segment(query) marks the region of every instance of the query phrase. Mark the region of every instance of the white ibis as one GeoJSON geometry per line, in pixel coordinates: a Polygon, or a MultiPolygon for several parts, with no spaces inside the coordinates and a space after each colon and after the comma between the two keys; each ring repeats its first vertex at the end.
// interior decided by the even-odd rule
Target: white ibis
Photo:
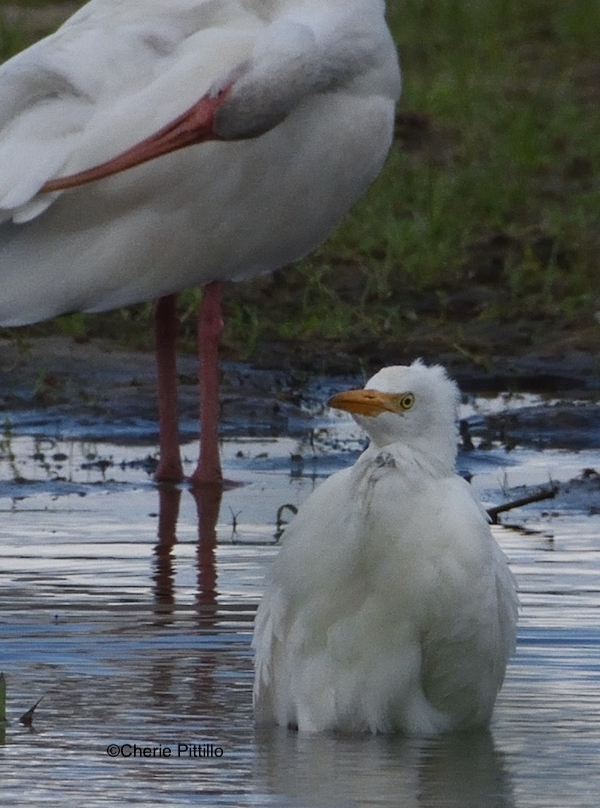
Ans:
{"type": "Polygon", "coordinates": [[[385,3],[378,0],[144,0],[91,0],[56,32],[3,64],[0,76],[0,326],[23,325],[74,311],[97,312],[160,297],[156,317],[161,451],[158,479],[181,479],[175,401],[174,294],[193,284],[207,287],[199,318],[202,449],[193,482],[219,482],[217,344],[221,325],[219,281],[243,279],[284,266],[309,253],[328,236],[382,168],[392,138],[394,107],[401,86],[396,52],[384,18],[385,3]]]}
{"type": "Polygon", "coordinates": [[[329,405],[351,412],[370,437],[370,445],[353,466],[330,476],[304,503],[285,532],[256,616],[254,701],[257,721],[296,727],[302,731],[394,732],[426,736],[488,723],[516,639],[517,601],[514,579],[470,485],[454,472],[457,436],[454,421],[459,391],[440,366],[427,367],[418,361],[409,366],[386,367],[370,379],[365,388],[333,396],[329,405]]]}

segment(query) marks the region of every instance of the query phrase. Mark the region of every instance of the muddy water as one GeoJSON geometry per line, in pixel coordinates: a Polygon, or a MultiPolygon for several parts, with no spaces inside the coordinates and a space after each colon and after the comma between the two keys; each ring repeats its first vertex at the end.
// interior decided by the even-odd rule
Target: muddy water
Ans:
{"type": "MultiPolygon", "coordinates": [[[[146,458],[154,449],[129,438],[124,445],[63,437],[69,430],[41,435],[26,425],[6,432],[0,449],[0,667],[6,674],[8,722],[0,746],[0,805],[144,806],[197,804],[215,806],[508,806],[597,806],[600,789],[600,487],[592,470],[600,471],[600,440],[592,428],[574,450],[568,447],[568,425],[552,438],[530,419],[545,412],[539,399],[473,401],[464,407],[475,449],[460,453],[459,464],[489,506],[524,494],[523,486],[562,482],[557,498],[507,512],[494,530],[518,578],[522,601],[518,653],[509,668],[490,732],[428,741],[400,738],[306,737],[282,730],[254,731],[251,712],[252,666],[250,648],[252,622],[265,570],[276,552],[278,512],[284,504],[298,505],[326,474],[353,461],[362,440],[350,421],[327,414],[319,416],[318,427],[295,439],[236,437],[223,446],[226,476],[243,484],[225,491],[221,499],[153,485],[146,458]],[[485,414],[517,412],[510,439],[485,414]],[[30,728],[18,719],[43,694],[30,728]]],[[[291,510],[283,507],[278,521],[291,518],[291,510]]],[[[197,447],[190,444],[185,454],[193,459],[197,447]]]]}

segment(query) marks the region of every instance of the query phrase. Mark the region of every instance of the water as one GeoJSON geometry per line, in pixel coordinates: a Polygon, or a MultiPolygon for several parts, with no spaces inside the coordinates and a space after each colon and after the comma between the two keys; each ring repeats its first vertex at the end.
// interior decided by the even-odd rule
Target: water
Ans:
{"type": "MultiPolygon", "coordinates": [[[[275,553],[279,508],[301,503],[323,476],[353,460],[361,439],[349,420],[332,416],[307,438],[233,438],[224,445],[225,475],[245,484],[225,491],[221,500],[154,486],[143,462],[149,447],[28,435],[27,430],[5,437],[0,463],[0,668],[7,674],[8,718],[0,746],[0,805],[117,806],[203,805],[218,806],[462,806],[596,807],[600,790],[600,613],[600,491],[593,473],[562,488],[557,498],[506,513],[494,531],[518,578],[522,603],[517,654],[510,665],[489,732],[431,740],[377,737],[307,737],[281,729],[255,731],[251,710],[252,666],[250,647],[253,617],[265,572],[275,553]],[[30,728],[17,719],[43,695],[30,728]]],[[[546,444],[543,451],[522,445],[508,451],[499,442],[459,456],[459,465],[489,505],[523,494],[518,486],[574,479],[586,468],[600,470],[600,445],[593,439],[576,451],[546,444]]],[[[477,425],[477,413],[499,409],[497,400],[464,409],[477,425]]],[[[190,444],[185,453],[192,459],[197,448],[190,444]]],[[[293,515],[284,507],[279,520],[293,515]]]]}

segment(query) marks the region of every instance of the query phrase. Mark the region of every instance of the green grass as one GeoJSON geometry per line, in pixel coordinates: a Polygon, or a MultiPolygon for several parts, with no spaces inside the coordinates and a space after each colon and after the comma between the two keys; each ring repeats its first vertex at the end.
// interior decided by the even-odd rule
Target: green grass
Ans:
{"type": "MultiPolygon", "coordinates": [[[[337,232],[315,254],[293,268],[230,288],[228,293],[225,341],[236,355],[251,356],[264,339],[351,346],[374,340],[401,343],[417,326],[447,331],[447,339],[471,350],[478,345],[464,335],[490,323],[528,325],[529,344],[584,325],[597,341],[594,313],[600,306],[600,229],[597,224],[600,208],[600,0],[389,0],[388,19],[400,51],[404,79],[397,138],[384,171],[337,232]]],[[[140,306],[126,313],[81,317],[52,326],[79,338],[113,329],[135,343],[145,344],[150,306],[140,306]]],[[[25,43],[24,31],[7,32],[5,24],[0,33],[4,56],[25,43]]],[[[193,332],[193,309],[198,293],[181,296],[188,336],[193,332]]]]}
{"type": "Polygon", "coordinates": [[[549,314],[556,303],[581,311],[597,304],[600,191],[598,176],[600,157],[600,93],[595,86],[600,74],[597,44],[600,33],[600,2],[491,0],[406,0],[391,4],[389,17],[400,51],[405,83],[400,112],[420,112],[424,135],[419,146],[408,151],[397,144],[385,169],[368,196],[321,252],[327,258],[348,250],[377,277],[380,290],[395,285],[391,279],[399,271],[411,288],[467,283],[474,270],[471,252],[501,231],[520,246],[506,261],[499,279],[506,289],[505,314],[513,314],[521,306],[533,306],[549,314]]]}

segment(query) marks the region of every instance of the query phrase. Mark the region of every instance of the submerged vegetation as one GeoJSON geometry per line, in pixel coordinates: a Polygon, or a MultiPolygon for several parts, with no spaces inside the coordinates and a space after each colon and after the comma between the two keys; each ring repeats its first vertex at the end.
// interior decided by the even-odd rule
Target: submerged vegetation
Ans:
{"type": "MultiPolygon", "coordinates": [[[[405,86],[398,111],[395,143],[384,171],[333,237],[312,256],[284,271],[227,287],[225,346],[230,356],[255,357],[270,344],[304,346],[307,356],[338,351],[367,356],[385,350],[388,354],[458,352],[480,363],[492,353],[520,353],[540,347],[595,349],[600,341],[600,227],[600,58],[596,47],[600,38],[600,0],[388,0],[388,19],[400,51],[405,86]]],[[[30,328],[30,334],[67,333],[78,339],[109,334],[141,347],[149,344],[150,303],[105,315],[75,315],[30,328]]],[[[61,4],[71,10],[77,5],[28,1],[0,10],[0,57],[5,58],[44,32],[30,23],[43,5],[49,19],[61,4]]],[[[183,342],[192,335],[198,291],[191,290],[180,297],[184,326],[183,342]]]]}

